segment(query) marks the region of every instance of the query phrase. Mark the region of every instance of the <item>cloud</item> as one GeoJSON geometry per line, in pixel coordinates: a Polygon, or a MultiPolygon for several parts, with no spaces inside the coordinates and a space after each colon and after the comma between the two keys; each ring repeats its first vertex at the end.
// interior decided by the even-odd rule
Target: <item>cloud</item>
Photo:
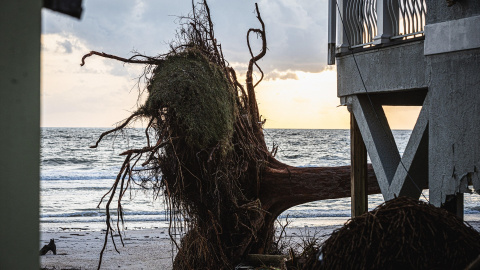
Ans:
{"type": "Polygon", "coordinates": [[[98,0],[94,1],[85,1],[83,18],[78,22],[60,14],[46,10],[42,11],[43,23],[42,32],[46,34],[59,34],[72,35],[83,41],[89,49],[108,52],[116,55],[127,56],[133,50],[152,55],[164,52],[168,49],[167,42],[175,37],[176,26],[174,22],[175,18],[168,15],[181,15],[184,10],[188,11],[190,6],[189,1],[182,1],[183,5],[177,1],[139,1],[121,0],[115,1],[98,0]]]}
{"type": "Polygon", "coordinates": [[[294,72],[293,71],[289,71],[281,72],[277,70],[273,70],[275,71],[270,72],[265,75],[265,80],[289,80],[289,79],[293,80],[297,80],[299,79],[298,75],[294,72]]]}
{"type": "Polygon", "coordinates": [[[293,97],[293,102],[298,103],[309,103],[311,100],[308,99],[303,97],[295,97],[294,99],[293,97]]]}
{"type": "Polygon", "coordinates": [[[114,62],[107,64],[113,68],[108,72],[111,74],[111,75],[120,77],[124,77],[129,76],[128,70],[127,70],[126,66],[120,63],[113,63],[114,62]]]}
{"type": "Polygon", "coordinates": [[[270,0],[265,0],[260,3],[265,3],[264,19],[271,30],[267,29],[270,58],[269,59],[269,68],[281,70],[297,70],[307,72],[318,72],[323,70],[326,65],[327,24],[326,13],[327,1],[321,1],[281,0],[282,1],[270,0]]]}
{"type": "Polygon", "coordinates": [[[63,42],[57,41],[57,45],[58,45],[64,49],[64,53],[71,54],[72,52],[72,43],[68,40],[64,40],[63,42]]]}
{"type": "MultiPolygon", "coordinates": [[[[259,2],[259,7],[264,22],[266,26],[268,51],[265,57],[258,63],[266,73],[275,70],[283,71],[292,70],[298,70],[308,72],[320,72],[326,67],[327,45],[327,1],[275,0],[264,0],[259,2]]],[[[241,62],[247,62],[250,58],[247,48],[245,36],[248,29],[252,27],[257,28],[261,26],[253,13],[253,2],[249,2],[246,6],[252,5],[246,13],[244,8],[237,11],[238,13],[242,12],[242,16],[238,16],[229,8],[223,8],[219,19],[222,23],[230,18],[230,22],[225,25],[217,23],[217,34],[222,34],[221,39],[226,56],[230,61],[241,62]],[[231,25],[237,23],[239,25],[231,25]]],[[[260,40],[252,35],[250,39],[256,53],[259,48],[260,40]]]]}
{"type": "MultiPolygon", "coordinates": [[[[191,9],[191,1],[163,1],[121,0],[117,1],[98,0],[84,2],[84,15],[81,21],[73,20],[63,15],[46,10],[42,11],[43,19],[43,33],[71,35],[82,41],[88,49],[102,51],[121,56],[129,56],[133,49],[150,56],[168,52],[168,43],[175,38],[178,20],[176,16],[187,15],[191,9]]],[[[317,72],[325,69],[327,50],[326,45],[327,27],[326,14],[327,0],[260,0],[259,6],[262,17],[266,25],[268,50],[267,54],[259,63],[265,72],[295,70],[310,72],[317,72]]],[[[249,28],[261,27],[254,14],[255,1],[230,1],[210,0],[209,4],[217,38],[222,44],[225,55],[229,61],[247,63],[250,57],[246,43],[246,34],[249,28]]],[[[260,42],[252,35],[253,50],[258,51],[260,42]]],[[[68,52],[68,47],[63,48],[68,52]]]]}
{"type": "MultiPolygon", "coordinates": [[[[155,1],[137,0],[85,0],[82,20],[75,20],[58,13],[42,9],[42,125],[107,126],[126,116],[125,110],[133,108],[137,99],[137,92],[132,90],[137,82],[136,78],[142,73],[142,65],[127,65],[113,60],[96,57],[88,58],[84,67],[79,65],[82,56],[92,50],[108,53],[124,57],[130,57],[133,51],[152,56],[168,52],[168,43],[175,38],[178,27],[178,16],[187,15],[191,9],[191,0],[174,1],[160,0],[155,1]],[[91,120],[81,114],[95,115],[91,120]],[[76,118],[68,121],[66,116],[76,118]]],[[[328,92],[332,94],[333,103],[337,104],[335,91],[325,90],[335,87],[336,83],[318,83],[316,78],[325,76],[318,72],[326,70],[327,41],[327,0],[257,0],[263,20],[266,26],[268,51],[265,57],[258,62],[267,77],[257,88],[258,100],[264,115],[277,120],[279,127],[283,125],[285,116],[278,109],[294,107],[302,101],[301,109],[309,116],[308,110],[319,107],[312,101],[307,102],[301,96],[304,92],[318,103],[327,99],[314,96],[328,92]]],[[[255,0],[226,1],[222,0],[209,0],[215,34],[222,47],[225,57],[236,71],[240,82],[244,82],[247,65],[251,57],[247,47],[246,36],[248,29],[261,27],[255,15],[255,0]]],[[[253,34],[250,39],[254,53],[258,53],[261,42],[253,34]]],[[[260,75],[255,71],[255,79],[260,75]]]]}

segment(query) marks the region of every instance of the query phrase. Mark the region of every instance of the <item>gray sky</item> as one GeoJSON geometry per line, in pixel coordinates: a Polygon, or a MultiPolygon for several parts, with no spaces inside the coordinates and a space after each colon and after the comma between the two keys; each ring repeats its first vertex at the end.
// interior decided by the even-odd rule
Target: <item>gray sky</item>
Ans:
{"type": "MultiPolygon", "coordinates": [[[[81,21],[47,10],[42,10],[42,126],[99,126],[108,127],[125,118],[136,108],[137,93],[134,89],[136,79],[141,73],[141,66],[127,65],[111,60],[91,57],[83,68],[79,66],[81,57],[92,50],[128,57],[134,50],[144,54],[154,56],[168,51],[168,43],[175,38],[175,32],[178,28],[178,16],[187,15],[191,10],[191,1],[115,0],[85,0],[83,17],[81,21]]],[[[258,2],[261,14],[266,26],[268,53],[259,63],[266,74],[266,79],[257,88],[257,100],[263,117],[267,119],[266,128],[348,128],[348,113],[343,108],[337,109],[335,69],[326,67],[327,43],[327,23],[327,0],[263,0],[258,2]]],[[[216,36],[222,45],[225,57],[241,76],[250,58],[246,43],[246,34],[249,28],[261,27],[255,15],[255,2],[248,0],[209,0],[216,36]]],[[[261,41],[252,35],[253,50],[258,49],[261,41]]]]}
{"type": "MultiPolygon", "coordinates": [[[[84,0],[84,12],[81,22],[48,10],[43,10],[42,33],[64,35],[66,38],[63,44],[66,52],[71,52],[71,44],[67,37],[71,35],[76,37],[83,42],[89,49],[108,52],[113,54],[127,56],[134,50],[150,55],[154,55],[165,52],[169,49],[164,45],[174,38],[179,15],[187,15],[191,9],[191,1],[182,0],[174,1],[90,0],[84,0]]],[[[326,49],[327,25],[326,0],[267,0],[258,2],[261,14],[266,26],[269,52],[260,65],[268,72],[275,69],[279,71],[294,70],[310,72],[318,72],[324,69],[326,65],[326,49]]],[[[222,44],[226,58],[231,62],[239,62],[246,63],[249,59],[246,43],[246,33],[249,28],[260,26],[254,14],[255,1],[243,0],[210,0],[209,4],[217,38],[222,44]]]]}
{"type": "MultiPolygon", "coordinates": [[[[175,32],[178,28],[178,16],[187,15],[191,12],[191,1],[137,0],[84,0],[84,13],[81,21],[47,10],[42,10],[42,106],[41,125],[61,127],[110,127],[129,116],[136,108],[138,93],[135,87],[138,77],[142,72],[142,65],[126,65],[116,61],[94,57],[88,58],[85,67],[79,66],[82,56],[92,50],[104,52],[128,58],[134,50],[152,56],[168,52],[168,43],[175,38],[175,32]]],[[[326,65],[327,45],[327,0],[262,0],[258,2],[262,17],[266,25],[268,52],[259,64],[266,73],[266,79],[256,89],[260,112],[265,120],[267,128],[349,128],[349,114],[345,107],[337,107],[339,101],[336,95],[336,67],[326,65]]],[[[236,70],[241,79],[250,58],[246,43],[246,34],[249,28],[261,27],[255,16],[255,2],[250,0],[209,0],[217,40],[222,44],[225,57],[236,70]]],[[[386,112],[392,128],[412,129],[420,108],[387,108],[386,112]]],[[[259,49],[260,41],[252,36],[253,49],[259,49]]]]}

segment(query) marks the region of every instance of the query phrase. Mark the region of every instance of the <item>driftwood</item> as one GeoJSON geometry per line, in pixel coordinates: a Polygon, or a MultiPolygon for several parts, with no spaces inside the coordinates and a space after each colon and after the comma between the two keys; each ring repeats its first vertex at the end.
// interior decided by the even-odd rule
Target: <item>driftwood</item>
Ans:
{"type": "Polygon", "coordinates": [[[50,239],[50,241],[48,245],[44,245],[41,249],[39,253],[41,254],[39,255],[45,255],[50,251],[52,251],[55,256],[56,254],[56,246],[54,242],[54,239],[50,239]]]}
{"type": "Polygon", "coordinates": [[[250,254],[248,255],[247,255],[244,261],[241,265],[262,269],[262,267],[269,267],[265,269],[278,269],[285,270],[286,266],[285,262],[286,262],[288,256],[284,255],[276,255],[254,254],[250,254]]]}

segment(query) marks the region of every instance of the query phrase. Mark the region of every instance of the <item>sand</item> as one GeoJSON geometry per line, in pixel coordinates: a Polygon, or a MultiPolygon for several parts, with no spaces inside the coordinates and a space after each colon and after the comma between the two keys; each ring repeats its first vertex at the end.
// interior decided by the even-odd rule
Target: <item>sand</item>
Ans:
{"type": "MultiPolygon", "coordinates": [[[[137,230],[125,231],[124,244],[124,248],[118,239],[117,246],[120,254],[115,251],[110,240],[104,255],[101,269],[127,269],[138,270],[143,269],[147,270],[152,269],[172,269],[172,259],[175,254],[168,235],[167,229],[163,228],[149,230],[137,230]]],[[[88,269],[96,269],[98,264],[99,255],[103,245],[104,237],[104,232],[93,231],[84,231],[67,230],[60,232],[42,232],[41,237],[40,248],[48,243],[50,239],[54,238],[57,249],[57,255],[53,255],[51,251],[44,256],[40,256],[41,260],[41,267],[48,269],[79,269],[83,270],[88,269]]],[[[288,228],[285,240],[289,242],[289,246],[295,247],[301,244],[302,241],[313,236],[323,239],[329,236],[332,231],[339,226],[331,226],[327,226],[292,228],[288,228]]]]}
{"type": "MultiPolygon", "coordinates": [[[[118,239],[117,246],[120,253],[115,252],[110,240],[104,255],[101,269],[127,269],[138,270],[143,269],[147,270],[154,269],[172,269],[172,259],[175,254],[166,228],[158,228],[160,229],[140,230],[131,230],[125,231],[124,244],[124,248],[118,239]]],[[[104,237],[104,232],[92,231],[65,230],[60,232],[42,232],[41,237],[40,248],[48,243],[50,239],[54,238],[57,249],[57,255],[53,255],[50,251],[46,256],[40,256],[42,268],[59,270],[57,269],[79,269],[83,270],[90,269],[97,269],[99,255],[103,245],[104,237]]],[[[299,248],[303,241],[314,236],[322,241],[326,239],[334,230],[342,225],[327,225],[325,226],[297,227],[287,228],[285,240],[289,247],[299,248]]],[[[475,229],[480,230],[480,221],[471,221],[469,222],[475,229]]]]}
{"type": "MultiPolygon", "coordinates": [[[[125,235],[124,240],[125,246],[123,247],[118,239],[116,241],[119,254],[115,251],[110,241],[105,251],[101,269],[171,269],[173,253],[168,234],[165,229],[158,229],[154,230],[145,230],[125,231],[125,235]]],[[[49,269],[97,269],[99,255],[103,245],[105,232],[77,231],[65,231],[61,232],[41,232],[41,246],[48,244],[49,239],[55,239],[55,243],[57,248],[57,255],[54,255],[50,252],[44,256],[41,256],[41,267],[49,269]]]]}

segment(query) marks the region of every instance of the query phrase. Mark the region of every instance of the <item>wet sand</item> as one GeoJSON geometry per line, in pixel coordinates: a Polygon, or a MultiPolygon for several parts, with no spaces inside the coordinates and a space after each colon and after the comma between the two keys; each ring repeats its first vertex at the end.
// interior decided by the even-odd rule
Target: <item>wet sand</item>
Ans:
{"type": "MultiPolygon", "coordinates": [[[[102,265],[102,269],[127,269],[138,270],[143,269],[147,270],[152,269],[172,269],[172,262],[175,252],[168,235],[167,229],[163,228],[158,229],[125,231],[124,242],[126,246],[122,246],[118,237],[116,239],[117,246],[119,253],[115,251],[110,239],[104,254],[102,265]]],[[[87,231],[66,230],[59,232],[42,232],[41,237],[40,248],[48,243],[50,239],[54,238],[57,249],[57,255],[53,255],[50,251],[46,256],[40,256],[41,264],[41,268],[52,269],[79,269],[83,270],[90,269],[97,269],[100,252],[103,246],[105,233],[97,231],[87,231]]],[[[285,240],[291,248],[295,249],[300,247],[305,239],[315,237],[321,241],[325,240],[335,229],[341,227],[340,225],[328,225],[324,226],[298,227],[287,228],[285,240]]],[[[480,221],[471,221],[469,222],[476,230],[480,230],[480,221]]]]}
{"type": "MultiPolygon", "coordinates": [[[[173,253],[170,239],[166,230],[162,229],[156,230],[145,230],[125,231],[124,245],[123,247],[118,237],[116,243],[119,253],[116,252],[110,239],[103,256],[102,269],[171,269],[173,253]]],[[[105,232],[71,231],[65,231],[61,232],[45,232],[41,233],[41,246],[48,244],[50,238],[55,240],[58,255],[54,255],[50,252],[44,256],[41,256],[41,267],[49,269],[97,269],[100,251],[103,247],[105,232]]]]}
{"type": "MultiPolygon", "coordinates": [[[[116,237],[116,242],[119,253],[115,251],[110,239],[104,254],[101,269],[127,269],[138,270],[143,269],[147,270],[152,269],[172,269],[172,259],[175,253],[168,235],[167,229],[163,228],[158,229],[125,231],[124,241],[125,245],[123,248],[118,237],[116,237]]],[[[53,255],[51,251],[46,256],[40,256],[41,264],[41,268],[54,269],[79,269],[83,270],[88,269],[97,269],[100,252],[103,246],[105,233],[97,231],[78,231],[67,230],[59,232],[42,232],[40,246],[48,244],[49,240],[54,238],[57,249],[57,255],[53,255]]],[[[310,238],[314,236],[320,239],[326,239],[337,226],[328,225],[327,226],[287,228],[285,240],[291,247],[296,248],[300,247],[303,240],[310,238]]]]}

